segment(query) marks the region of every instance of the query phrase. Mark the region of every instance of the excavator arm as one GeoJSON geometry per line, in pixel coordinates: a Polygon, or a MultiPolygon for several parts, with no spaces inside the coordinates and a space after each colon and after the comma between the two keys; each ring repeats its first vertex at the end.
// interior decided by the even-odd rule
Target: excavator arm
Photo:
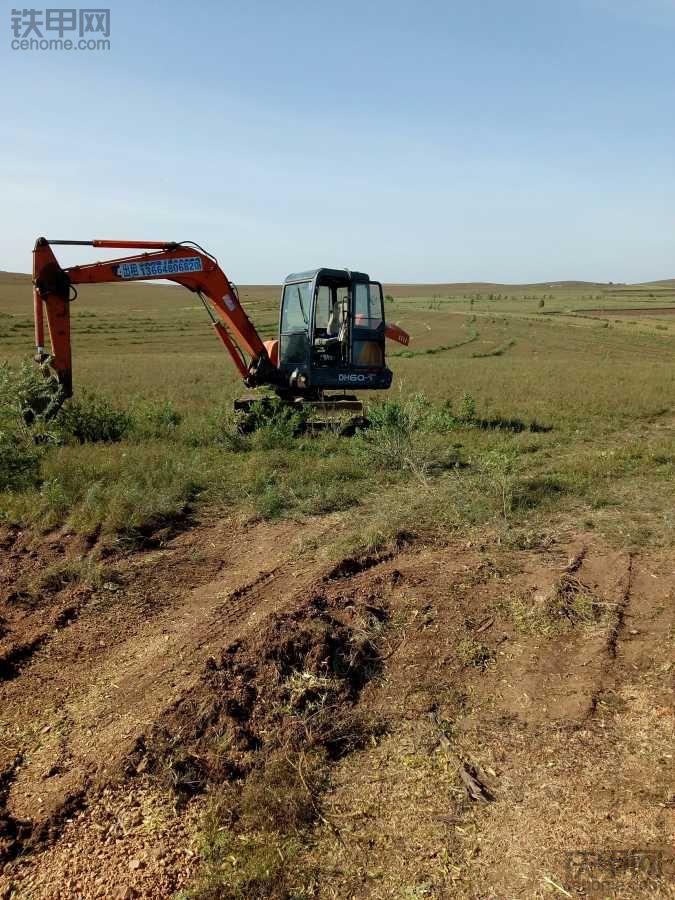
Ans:
{"type": "Polygon", "coordinates": [[[176,282],[199,294],[210,316],[215,331],[229,353],[247,386],[278,383],[279,374],[254,326],[241,306],[236,292],[215,259],[196,245],[188,243],[146,242],[115,240],[74,241],[39,238],[35,244],[33,274],[35,337],[38,362],[47,362],[57,377],[60,387],[59,405],[72,394],[72,370],[70,324],[70,304],[74,285],[110,282],[142,281],[161,279],[176,282]],[[108,261],[66,268],[60,266],[52,250],[52,245],[76,245],[103,248],[143,250],[147,252],[108,261]],[[51,345],[51,355],[45,353],[44,314],[45,308],[51,345]]]}

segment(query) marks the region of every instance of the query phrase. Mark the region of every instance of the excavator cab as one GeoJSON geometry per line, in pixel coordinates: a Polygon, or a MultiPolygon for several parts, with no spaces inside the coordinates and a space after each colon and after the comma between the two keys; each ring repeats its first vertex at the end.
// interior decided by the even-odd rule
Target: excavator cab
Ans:
{"type": "Polygon", "coordinates": [[[385,366],[385,323],[382,285],[363,273],[337,269],[321,268],[315,270],[291,274],[285,280],[282,290],[278,350],[278,367],[287,377],[291,389],[301,392],[320,393],[327,389],[387,389],[391,386],[392,372],[385,366]]]}

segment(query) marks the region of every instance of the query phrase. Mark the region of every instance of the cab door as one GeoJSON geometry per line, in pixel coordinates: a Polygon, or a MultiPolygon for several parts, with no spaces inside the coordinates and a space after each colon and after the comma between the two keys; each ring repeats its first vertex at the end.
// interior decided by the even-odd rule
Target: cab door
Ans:
{"type": "Polygon", "coordinates": [[[353,287],[352,310],[352,366],[359,368],[384,368],[385,328],[382,285],[378,282],[364,282],[355,282],[353,287]]]}
{"type": "Polygon", "coordinates": [[[302,367],[306,368],[309,363],[310,344],[309,339],[309,330],[312,313],[312,282],[308,280],[286,284],[283,293],[280,326],[279,365],[282,369],[302,367]]]}

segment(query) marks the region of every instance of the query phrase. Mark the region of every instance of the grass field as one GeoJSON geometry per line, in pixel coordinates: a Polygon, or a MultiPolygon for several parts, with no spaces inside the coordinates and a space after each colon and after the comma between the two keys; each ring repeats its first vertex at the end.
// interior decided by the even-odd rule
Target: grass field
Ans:
{"type": "MultiPolygon", "coordinates": [[[[632,286],[570,282],[536,285],[387,285],[387,317],[411,333],[410,347],[388,346],[395,384],[387,396],[367,396],[370,429],[348,439],[329,432],[299,435],[281,415],[246,436],[238,432],[231,407],[242,386],[194,296],[176,287],[146,285],[82,289],[72,308],[75,397],[36,440],[18,415],[19,366],[33,353],[29,276],[0,276],[0,836],[0,897],[4,900],[120,897],[142,900],[257,900],[261,898],[542,898],[558,896],[672,897],[675,786],[672,763],[675,576],[675,281],[632,286]]],[[[275,333],[279,288],[245,285],[241,300],[265,339],[275,333]]]]}
{"type": "MultiPolygon", "coordinates": [[[[466,394],[475,406],[474,422],[458,421],[444,428],[421,428],[413,438],[412,457],[443,502],[442,528],[454,519],[479,520],[496,513],[478,487],[483,455],[497,452],[515,500],[507,515],[518,522],[556,514],[581,516],[619,541],[662,541],[673,532],[671,504],[663,486],[673,475],[673,449],[669,433],[675,384],[675,323],[667,311],[628,319],[619,314],[622,308],[663,309],[675,304],[675,285],[665,282],[639,288],[575,283],[514,287],[491,285],[388,286],[387,316],[412,333],[409,349],[389,345],[395,380],[391,395],[404,406],[417,394],[436,406],[449,403],[456,414],[466,394]],[[600,308],[616,313],[583,313],[600,308]]],[[[327,438],[289,442],[284,435],[264,434],[242,444],[233,437],[230,407],[242,386],[211,330],[201,304],[182,288],[154,285],[84,287],[72,310],[76,393],[97,392],[136,415],[141,425],[120,444],[68,444],[48,452],[43,463],[43,482],[20,492],[5,493],[0,502],[1,517],[48,528],[66,522],[76,530],[141,531],[185,514],[188,508],[211,503],[253,518],[328,511],[359,505],[371,535],[381,531],[378,511],[392,512],[380,495],[389,488],[394,508],[411,484],[410,467],[402,457],[388,464],[367,441],[348,442],[327,438]]],[[[30,288],[27,276],[5,274],[0,282],[0,356],[12,365],[30,356],[32,344],[30,288]]],[[[243,286],[241,299],[264,337],[275,334],[279,289],[243,286]]],[[[434,528],[434,511],[424,516],[434,528]]]]}

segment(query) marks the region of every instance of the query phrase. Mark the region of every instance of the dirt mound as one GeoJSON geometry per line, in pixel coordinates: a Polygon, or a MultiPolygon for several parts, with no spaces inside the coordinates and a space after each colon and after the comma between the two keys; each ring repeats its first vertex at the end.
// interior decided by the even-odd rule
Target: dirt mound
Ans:
{"type": "Polygon", "coordinates": [[[254,767],[264,766],[267,756],[283,749],[285,753],[322,749],[334,760],[359,743],[364,725],[357,723],[354,711],[362,687],[380,671],[381,663],[377,642],[388,616],[386,606],[353,599],[346,605],[341,597],[329,597],[324,593],[313,593],[292,612],[272,615],[259,632],[226,648],[217,658],[209,658],[202,682],[163,717],[138,750],[138,764],[164,776],[175,791],[191,795],[212,784],[246,777],[254,767]]]}

